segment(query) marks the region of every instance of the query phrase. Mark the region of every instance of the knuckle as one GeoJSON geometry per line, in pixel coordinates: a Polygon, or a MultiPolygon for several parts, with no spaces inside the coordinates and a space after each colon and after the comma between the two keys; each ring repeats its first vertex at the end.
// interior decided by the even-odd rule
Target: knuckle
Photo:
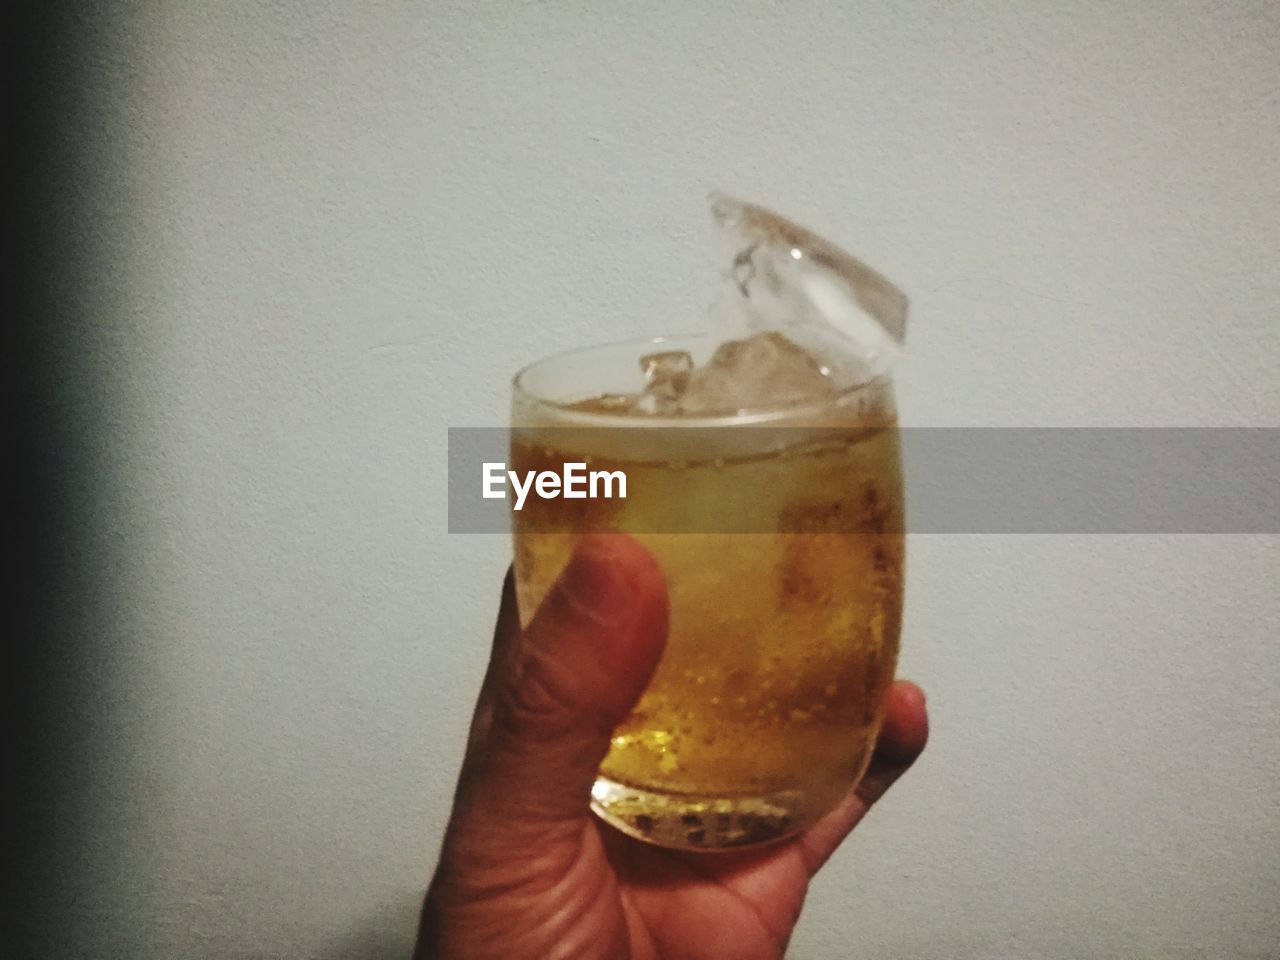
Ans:
{"type": "Polygon", "coordinates": [[[579,726],[582,711],[573,686],[551,664],[536,656],[531,656],[520,671],[505,684],[494,711],[493,724],[500,731],[509,736],[532,736],[544,737],[565,733],[579,726]]]}

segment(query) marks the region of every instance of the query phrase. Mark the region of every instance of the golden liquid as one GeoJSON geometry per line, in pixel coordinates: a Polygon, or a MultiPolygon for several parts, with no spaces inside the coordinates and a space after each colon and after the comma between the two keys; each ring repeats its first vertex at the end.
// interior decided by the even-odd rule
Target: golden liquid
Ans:
{"type": "Polygon", "coordinates": [[[525,624],[569,558],[576,534],[566,529],[629,530],[651,552],[667,578],[670,595],[670,632],[666,651],[649,686],[629,718],[616,731],[593,794],[596,812],[628,833],[666,846],[715,849],[772,841],[800,830],[836,804],[863,773],[881,722],[898,650],[903,584],[902,488],[896,427],[855,428],[808,446],[802,439],[783,453],[679,464],[589,456],[590,430],[557,449],[513,435],[512,470],[558,469],[561,461],[587,459],[589,469],[623,469],[628,476],[628,500],[575,500],[573,524],[566,523],[565,502],[529,499],[515,515],[517,594],[525,624]],[[687,511],[692,529],[731,529],[704,520],[745,510],[776,518],[778,533],[653,533],[645,515],[674,504],[687,511]]]}

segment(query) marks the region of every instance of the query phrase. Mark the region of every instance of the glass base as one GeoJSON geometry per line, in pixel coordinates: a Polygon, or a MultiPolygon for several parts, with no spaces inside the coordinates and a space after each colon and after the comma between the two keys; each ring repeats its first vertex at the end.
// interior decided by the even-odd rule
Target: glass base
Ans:
{"type": "Polygon", "coordinates": [[[599,777],[592,788],[592,810],[606,822],[631,837],[660,846],[675,849],[709,851],[725,851],[774,843],[795,835],[813,819],[813,812],[798,791],[792,790],[757,796],[734,797],[657,793],[599,777]]]}

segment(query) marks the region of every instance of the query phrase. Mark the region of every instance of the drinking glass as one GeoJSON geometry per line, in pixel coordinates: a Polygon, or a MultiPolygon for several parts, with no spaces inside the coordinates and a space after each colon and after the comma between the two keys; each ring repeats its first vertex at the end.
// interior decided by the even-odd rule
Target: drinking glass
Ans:
{"type": "Polygon", "coordinates": [[[514,471],[559,470],[566,461],[626,475],[627,495],[566,500],[531,497],[513,515],[516,585],[521,621],[526,625],[570,557],[576,538],[588,531],[625,531],[646,546],[667,578],[671,629],[664,655],[637,706],[615,732],[591,794],[594,812],[625,834],[669,848],[719,850],[772,842],[803,830],[839,802],[865,772],[883,717],[897,657],[903,594],[903,497],[898,436],[891,380],[887,374],[817,401],[765,406],[719,416],[637,415],[626,400],[646,390],[643,358],[664,353],[706,358],[716,345],[708,338],[676,336],[561,353],[525,368],[514,378],[510,462],[514,471]]]}

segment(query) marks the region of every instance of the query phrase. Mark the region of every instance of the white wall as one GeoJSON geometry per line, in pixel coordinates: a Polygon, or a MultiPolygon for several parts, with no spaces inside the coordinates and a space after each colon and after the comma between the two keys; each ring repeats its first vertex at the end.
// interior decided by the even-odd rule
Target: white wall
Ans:
{"type": "MultiPolygon", "coordinates": [[[[911,353],[900,386],[907,423],[941,425],[1280,425],[1280,15],[1270,3],[857,3],[241,2],[133,4],[83,24],[85,227],[89,261],[77,352],[108,404],[95,454],[109,478],[96,541],[107,585],[83,602],[99,658],[82,704],[108,749],[90,759],[93,819],[75,906],[98,956],[128,943],[131,956],[393,956],[408,950],[416,901],[432,866],[508,552],[503,540],[445,534],[444,429],[504,422],[507,377],[519,364],[564,347],[698,325],[711,288],[703,193],[716,186],[769,204],[847,244],[912,294],[911,353]]],[[[912,542],[902,671],[928,687],[935,732],[926,757],[817,882],[791,952],[795,958],[1273,958],[1280,941],[1280,619],[1276,536],[928,536],[912,542]]]]}

